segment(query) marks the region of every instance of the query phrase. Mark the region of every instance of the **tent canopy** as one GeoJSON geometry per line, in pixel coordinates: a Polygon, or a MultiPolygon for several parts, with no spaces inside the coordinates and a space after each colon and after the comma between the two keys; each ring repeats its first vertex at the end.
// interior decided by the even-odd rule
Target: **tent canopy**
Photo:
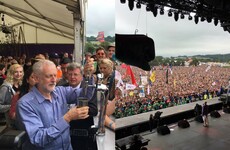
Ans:
{"type": "MultiPolygon", "coordinates": [[[[80,19],[84,18],[83,13],[81,15],[80,10],[81,1],[77,0],[1,0],[0,3],[0,8],[1,18],[8,16],[9,16],[15,20],[17,21],[10,25],[8,25],[12,27],[17,26],[21,24],[25,24],[33,27],[53,33],[67,38],[74,39],[74,18],[80,19]]],[[[7,22],[5,19],[6,24],[7,26],[7,22]]],[[[3,20],[2,22],[1,26],[3,24],[3,20]]]]}

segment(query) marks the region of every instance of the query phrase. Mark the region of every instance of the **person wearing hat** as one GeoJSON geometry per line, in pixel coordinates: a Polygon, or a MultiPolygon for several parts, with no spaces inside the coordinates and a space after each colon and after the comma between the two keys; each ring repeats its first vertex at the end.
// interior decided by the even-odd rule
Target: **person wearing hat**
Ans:
{"type": "Polygon", "coordinates": [[[69,64],[70,62],[71,64],[71,60],[68,58],[63,58],[60,65],[61,66],[62,76],[60,80],[58,81],[57,86],[58,86],[66,85],[68,83],[67,76],[68,76],[67,72],[67,68],[69,64]]]}

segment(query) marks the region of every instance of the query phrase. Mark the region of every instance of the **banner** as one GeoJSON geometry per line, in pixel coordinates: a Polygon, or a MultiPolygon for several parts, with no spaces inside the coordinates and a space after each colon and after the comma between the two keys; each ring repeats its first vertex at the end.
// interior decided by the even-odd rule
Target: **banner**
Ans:
{"type": "Polygon", "coordinates": [[[102,32],[98,32],[98,35],[96,39],[97,40],[100,42],[104,42],[104,31],[100,31],[102,32]]]}
{"type": "Polygon", "coordinates": [[[126,83],[126,90],[133,90],[137,87],[133,84],[130,84],[126,83]]]}
{"type": "Polygon", "coordinates": [[[145,85],[144,86],[148,84],[148,80],[147,76],[141,76],[141,85],[145,85]]]}

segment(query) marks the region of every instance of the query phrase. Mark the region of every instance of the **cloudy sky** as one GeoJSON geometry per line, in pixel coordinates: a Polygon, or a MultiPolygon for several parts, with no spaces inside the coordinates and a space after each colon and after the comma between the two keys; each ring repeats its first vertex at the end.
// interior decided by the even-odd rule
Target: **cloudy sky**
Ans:
{"type": "Polygon", "coordinates": [[[167,13],[164,15],[159,15],[159,12],[156,18],[151,12],[146,12],[144,4],[141,9],[136,9],[135,6],[133,11],[129,11],[128,4],[121,4],[120,1],[116,1],[116,33],[134,33],[135,29],[138,29],[138,34],[146,34],[152,38],[155,43],[156,55],[167,56],[189,55],[202,54],[221,54],[230,53],[230,34],[224,30],[220,25],[216,26],[212,23],[200,22],[197,24],[195,24],[194,20],[189,21],[186,15],[184,20],[179,19],[176,23],[173,17],[168,17],[167,13]]]}
{"type": "Polygon", "coordinates": [[[146,12],[144,4],[141,9],[136,9],[135,6],[133,11],[129,11],[128,4],[121,4],[119,0],[88,0],[87,15],[87,36],[91,35],[95,36],[100,31],[104,31],[106,36],[111,35],[113,37],[114,33],[125,34],[134,34],[135,30],[138,29],[138,34],[146,34],[153,39],[155,43],[156,55],[159,56],[166,56],[164,57],[183,55],[188,55],[188,56],[200,54],[223,54],[230,53],[230,33],[223,31],[223,29],[220,25],[216,26],[212,23],[202,22],[195,24],[194,20],[189,21],[186,15],[184,20],[179,19],[176,23],[173,17],[169,17],[165,11],[165,15],[159,15],[159,12],[156,18],[151,12],[146,12]]]}
{"type": "Polygon", "coordinates": [[[107,36],[115,36],[115,0],[88,0],[88,6],[86,6],[86,20],[87,18],[86,25],[86,32],[87,36],[97,36],[98,32],[100,31],[104,31],[106,37],[107,36]]]}

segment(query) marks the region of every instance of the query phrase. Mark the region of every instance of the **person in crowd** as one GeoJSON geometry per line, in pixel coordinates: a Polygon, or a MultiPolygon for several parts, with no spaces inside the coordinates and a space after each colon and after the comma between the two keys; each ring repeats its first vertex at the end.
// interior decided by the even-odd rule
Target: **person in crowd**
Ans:
{"type": "Polygon", "coordinates": [[[18,92],[19,92],[20,87],[22,82],[23,74],[24,76],[23,68],[22,66],[18,64],[13,64],[15,65],[11,65],[9,69],[8,68],[7,76],[3,83],[0,87],[0,109],[3,110],[8,110],[10,107],[11,101],[13,96],[18,92]]]}
{"type": "Polygon", "coordinates": [[[204,122],[203,126],[206,127],[208,127],[209,124],[208,117],[209,110],[208,109],[207,101],[205,101],[202,107],[202,117],[204,122]]]}
{"type": "Polygon", "coordinates": [[[106,58],[102,59],[100,59],[98,63],[99,68],[100,72],[101,73],[103,74],[103,78],[102,83],[106,85],[107,85],[108,89],[108,95],[105,97],[108,97],[108,102],[106,112],[105,125],[110,128],[114,130],[115,130],[115,124],[112,118],[108,117],[110,116],[114,113],[115,109],[115,71],[113,69],[113,63],[110,59],[106,58]]]}
{"type": "Polygon", "coordinates": [[[16,105],[18,100],[23,96],[29,92],[36,83],[35,79],[33,75],[32,67],[31,67],[27,69],[23,78],[21,87],[19,92],[13,96],[11,103],[11,105],[9,113],[9,117],[11,121],[11,127],[18,129],[16,128],[18,128],[16,122],[15,123],[16,117],[16,105]]]}
{"type": "Polygon", "coordinates": [[[5,71],[6,71],[5,66],[5,64],[0,64],[0,84],[1,86],[3,82],[6,78],[5,71]]]}
{"type": "Polygon", "coordinates": [[[96,58],[97,62],[98,60],[106,58],[107,56],[105,49],[102,47],[98,47],[96,50],[96,58]]]}
{"type": "Polygon", "coordinates": [[[92,54],[90,52],[86,52],[85,54],[84,63],[82,64],[85,64],[87,60],[89,60],[91,58],[92,54]]]}
{"type": "MultiPolygon", "coordinates": [[[[145,93],[146,97],[139,97],[138,94],[140,93],[134,93],[132,96],[128,94],[125,96],[120,98],[116,103],[116,109],[115,111],[116,117],[126,117],[132,115],[139,114],[143,112],[151,111],[184,104],[198,101],[202,100],[207,97],[207,101],[212,98],[219,96],[225,91],[224,88],[228,85],[227,80],[228,82],[230,68],[227,68],[219,66],[212,66],[208,73],[204,70],[208,67],[205,65],[201,65],[197,66],[191,66],[187,67],[183,66],[172,66],[172,71],[168,74],[168,78],[169,84],[165,84],[165,71],[168,67],[160,66],[154,66],[155,76],[155,81],[149,84],[149,95],[147,92],[147,86],[145,86],[145,93]],[[149,96],[151,97],[147,100],[145,99],[149,96]],[[131,103],[135,100],[135,104],[131,103]]],[[[122,65],[117,65],[115,69],[122,74],[122,80],[126,83],[132,83],[131,76],[127,75],[127,69],[123,69],[122,65]]],[[[133,74],[136,81],[140,81],[140,73],[144,76],[149,74],[137,67],[132,67],[133,74]]],[[[128,90],[127,93],[133,92],[132,90],[128,90]]]]}
{"type": "MultiPolygon", "coordinates": [[[[70,123],[71,143],[74,150],[79,150],[77,149],[84,150],[97,150],[96,139],[95,141],[94,134],[95,134],[93,129],[91,129],[91,126],[95,124],[94,123],[93,117],[96,116],[98,111],[97,108],[96,92],[95,92],[93,98],[88,100],[89,111],[88,113],[89,117],[85,119],[79,120],[74,120],[70,122],[70,123]],[[77,133],[80,132],[81,134],[77,133]]],[[[81,65],[77,63],[70,63],[67,68],[67,78],[69,82],[64,85],[65,86],[70,86],[73,88],[83,88],[87,86],[92,86],[90,85],[86,85],[87,83],[86,81],[88,77],[83,77],[83,70],[81,65]]],[[[77,104],[71,104],[70,107],[76,107],[79,105],[77,104]]]]}
{"type": "Polygon", "coordinates": [[[61,62],[60,63],[62,74],[62,78],[58,81],[57,85],[59,86],[64,85],[68,83],[67,74],[67,67],[69,64],[70,62],[71,64],[71,60],[68,58],[63,58],[61,62]]]}
{"type": "MultiPolygon", "coordinates": [[[[79,97],[85,96],[86,98],[91,99],[94,92],[94,88],[92,87],[87,88],[87,95],[84,95],[84,89],[80,88],[76,89],[69,87],[56,86],[57,74],[57,70],[56,66],[52,61],[46,60],[41,60],[33,65],[33,71],[37,84],[26,94],[21,98],[19,100],[16,107],[16,119],[20,129],[25,130],[28,137],[23,144],[22,147],[23,150],[38,150],[42,149],[47,150],[72,150],[71,142],[70,137],[69,122],[73,120],[80,119],[84,119],[88,117],[89,106],[85,106],[80,108],[75,107],[68,109],[67,104],[73,103],[77,103],[79,97]]],[[[93,62],[88,61],[84,68],[84,73],[87,72],[92,73],[94,69],[93,66],[93,62]]],[[[90,85],[94,82],[92,77],[89,81],[90,85]]]]}
{"type": "Polygon", "coordinates": [[[32,65],[37,62],[41,60],[45,60],[46,59],[44,55],[42,54],[38,54],[33,58],[31,60],[32,65]]]}
{"type": "Polygon", "coordinates": [[[113,62],[114,61],[114,57],[113,59],[115,52],[115,45],[114,44],[110,44],[107,49],[107,53],[109,60],[110,58],[113,62]]]}
{"type": "Polygon", "coordinates": [[[149,119],[149,124],[150,132],[152,132],[154,127],[154,119],[153,114],[150,114],[149,119]]]}

